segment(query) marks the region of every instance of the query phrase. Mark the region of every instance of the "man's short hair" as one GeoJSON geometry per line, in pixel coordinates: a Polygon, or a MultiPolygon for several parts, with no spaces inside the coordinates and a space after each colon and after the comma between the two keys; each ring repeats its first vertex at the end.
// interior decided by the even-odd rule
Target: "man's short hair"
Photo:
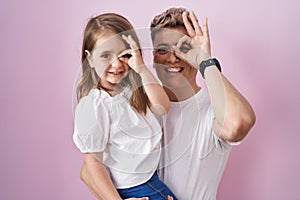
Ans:
{"type": "Polygon", "coordinates": [[[173,7],[168,9],[162,13],[154,17],[154,18],[151,23],[150,27],[151,31],[151,35],[152,41],[154,41],[156,33],[161,29],[166,28],[185,27],[183,20],[182,15],[188,9],[182,8],[177,8],[173,7]]]}

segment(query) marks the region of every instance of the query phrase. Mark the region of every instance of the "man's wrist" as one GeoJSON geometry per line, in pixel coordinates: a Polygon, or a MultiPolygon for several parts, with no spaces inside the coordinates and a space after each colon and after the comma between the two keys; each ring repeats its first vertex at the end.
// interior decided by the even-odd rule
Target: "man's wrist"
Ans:
{"type": "Polygon", "coordinates": [[[212,66],[216,66],[220,72],[222,71],[221,68],[219,61],[215,58],[211,58],[204,60],[200,63],[199,68],[199,70],[203,78],[205,79],[204,72],[205,74],[205,69],[208,67],[212,66]]]}
{"type": "Polygon", "coordinates": [[[202,61],[207,60],[212,58],[210,57],[206,57],[204,58],[199,55],[196,57],[196,63],[195,61],[196,66],[194,67],[198,68],[199,71],[200,69],[200,65],[202,61]]]}

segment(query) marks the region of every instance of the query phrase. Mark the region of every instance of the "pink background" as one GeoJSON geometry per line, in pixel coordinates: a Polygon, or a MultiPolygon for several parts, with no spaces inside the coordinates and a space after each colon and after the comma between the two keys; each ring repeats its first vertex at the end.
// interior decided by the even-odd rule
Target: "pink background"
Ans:
{"type": "Polygon", "coordinates": [[[104,12],[117,12],[129,18],[136,28],[146,28],[153,16],[172,6],[183,6],[196,12],[200,18],[208,15],[210,26],[213,54],[221,60],[224,73],[241,92],[249,99],[255,110],[257,117],[257,123],[241,146],[234,147],[219,188],[218,199],[223,200],[296,200],[300,199],[300,171],[298,114],[300,100],[299,83],[300,68],[298,62],[300,47],[300,4],[298,0],[258,0],[244,1],[238,0],[216,1],[166,0],[158,1],[109,1],[91,0],[87,1],[55,0],[42,2],[35,0],[20,1],[14,0],[1,0],[0,5],[1,48],[0,55],[2,60],[0,78],[1,95],[0,142],[0,200],[30,199],[57,200],[86,200],[94,198],[79,178],[79,172],[82,161],[82,156],[72,142],[73,117],[72,110],[73,87],[80,64],[80,51],[83,28],[89,17],[104,12]]]}

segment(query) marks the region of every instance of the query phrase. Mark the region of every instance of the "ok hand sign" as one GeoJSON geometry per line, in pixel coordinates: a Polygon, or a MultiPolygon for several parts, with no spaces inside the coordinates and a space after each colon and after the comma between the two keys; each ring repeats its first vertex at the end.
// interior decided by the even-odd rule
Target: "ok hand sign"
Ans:
{"type": "Polygon", "coordinates": [[[210,42],[209,35],[208,26],[208,22],[207,18],[204,19],[203,24],[203,31],[201,28],[196,17],[196,16],[193,11],[192,11],[187,12],[189,13],[185,12],[182,15],[184,24],[188,34],[188,36],[186,35],[179,39],[177,45],[172,47],[176,55],[177,56],[181,59],[185,60],[187,62],[192,66],[198,69],[199,68],[199,64],[204,60],[209,59],[211,56],[210,42]],[[182,46],[184,45],[189,45],[190,47],[191,48],[186,51],[182,51],[182,46]]]}
{"type": "Polygon", "coordinates": [[[129,45],[130,47],[131,48],[124,51],[118,56],[121,60],[129,65],[132,69],[138,73],[140,73],[145,66],[142,55],[141,54],[139,50],[139,48],[137,44],[134,40],[131,35],[128,36],[122,35],[123,40],[125,40],[129,45]]]}

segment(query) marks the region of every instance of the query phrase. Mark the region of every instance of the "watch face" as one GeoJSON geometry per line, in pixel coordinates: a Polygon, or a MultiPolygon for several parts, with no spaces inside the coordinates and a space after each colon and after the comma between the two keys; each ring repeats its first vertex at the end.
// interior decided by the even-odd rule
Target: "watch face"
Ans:
{"type": "Polygon", "coordinates": [[[208,61],[207,65],[209,66],[212,65],[217,65],[215,66],[219,65],[219,63],[217,59],[214,58],[209,60],[208,61]]]}

